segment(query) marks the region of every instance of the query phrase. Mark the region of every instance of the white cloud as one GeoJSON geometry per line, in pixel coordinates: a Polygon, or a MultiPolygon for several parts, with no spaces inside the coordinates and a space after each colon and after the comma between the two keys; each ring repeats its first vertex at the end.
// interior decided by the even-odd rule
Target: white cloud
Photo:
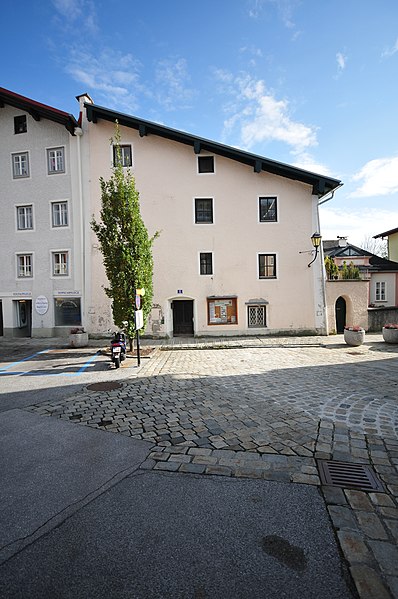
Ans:
{"type": "Polygon", "coordinates": [[[194,94],[193,90],[189,87],[190,78],[188,72],[187,63],[185,59],[181,58],[175,59],[163,59],[159,61],[156,67],[155,78],[157,91],[156,96],[159,104],[168,110],[174,110],[178,108],[186,108],[194,94]]]}
{"type": "Polygon", "coordinates": [[[325,165],[321,163],[317,162],[311,154],[307,152],[296,153],[295,161],[292,164],[297,167],[314,173],[332,177],[334,176],[331,172],[329,168],[325,165]]]}
{"type": "Polygon", "coordinates": [[[338,65],[338,69],[340,72],[344,70],[346,65],[347,57],[340,52],[339,51],[336,55],[337,65],[338,65]]]}
{"type": "Polygon", "coordinates": [[[73,27],[77,20],[79,25],[79,34],[80,36],[83,30],[92,34],[98,33],[96,6],[92,0],[52,0],[54,7],[59,15],[62,19],[58,19],[58,23],[71,35],[74,31],[73,27]]]}
{"type": "Polygon", "coordinates": [[[392,223],[398,223],[398,211],[380,210],[376,208],[372,209],[351,210],[337,209],[333,208],[330,204],[326,204],[320,207],[320,211],[321,233],[324,240],[330,239],[337,239],[337,236],[347,236],[350,243],[360,246],[366,238],[371,238],[375,235],[392,228],[392,223]]]}
{"type": "Polygon", "coordinates": [[[359,182],[359,186],[349,195],[352,197],[373,197],[392,194],[398,192],[398,156],[383,158],[372,160],[365,164],[361,170],[352,177],[352,181],[359,182]]]}
{"type": "Polygon", "coordinates": [[[390,57],[394,55],[394,54],[398,52],[398,38],[397,38],[394,45],[392,47],[388,48],[385,49],[382,53],[382,57],[390,57]]]}
{"type": "Polygon", "coordinates": [[[288,100],[277,99],[271,92],[267,90],[264,81],[255,79],[248,76],[239,76],[234,78],[224,71],[216,71],[215,74],[221,85],[221,90],[225,99],[226,94],[233,99],[224,105],[224,109],[229,115],[224,124],[224,137],[229,138],[238,136],[240,145],[249,149],[260,143],[275,141],[283,142],[292,148],[295,153],[301,153],[309,147],[317,145],[316,132],[315,128],[296,121],[292,118],[288,100]]]}

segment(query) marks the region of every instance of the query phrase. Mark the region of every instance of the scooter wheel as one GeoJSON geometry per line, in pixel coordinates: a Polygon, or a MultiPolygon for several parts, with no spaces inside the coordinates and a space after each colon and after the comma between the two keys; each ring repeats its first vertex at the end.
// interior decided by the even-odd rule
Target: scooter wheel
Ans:
{"type": "Polygon", "coordinates": [[[119,368],[120,366],[120,358],[116,358],[114,359],[115,367],[115,368],[119,368]]]}

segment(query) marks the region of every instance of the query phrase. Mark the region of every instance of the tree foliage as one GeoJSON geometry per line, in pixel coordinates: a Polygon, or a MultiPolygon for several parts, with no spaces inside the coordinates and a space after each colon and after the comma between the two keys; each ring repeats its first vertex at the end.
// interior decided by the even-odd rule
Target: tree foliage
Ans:
{"type": "Polygon", "coordinates": [[[152,245],[158,233],[150,238],[140,213],[139,193],[135,186],[135,180],[130,171],[125,172],[122,164],[120,146],[120,132],[117,124],[115,138],[111,139],[111,143],[116,146],[116,163],[112,170],[112,174],[109,180],[100,179],[101,193],[101,205],[100,220],[96,221],[94,217],[91,222],[91,227],[97,236],[103,256],[105,269],[109,285],[104,291],[112,301],[113,320],[117,327],[124,328],[131,341],[135,331],[134,313],[135,309],[135,289],[145,288],[145,294],[142,298],[142,306],[144,321],[144,329],[152,306],[153,292],[153,268],[152,245]],[[123,321],[127,321],[128,325],[123,327],[123,321]]]}
{"type": "Polygon", "coordinates": [[[325,267],[329,281],[333,279],[338,278],[339,270],[333,259],[329,256],[325,256],[325,267]]]}

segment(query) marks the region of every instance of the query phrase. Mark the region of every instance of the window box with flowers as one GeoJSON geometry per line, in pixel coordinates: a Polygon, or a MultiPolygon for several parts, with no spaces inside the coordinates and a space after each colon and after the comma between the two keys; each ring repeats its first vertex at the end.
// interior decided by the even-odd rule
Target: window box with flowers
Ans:
{"type": "Polygon", "coordinates": [[[382,333],[384,341],[387,343],[398,344],[398,324],[394,323],[387,323],[389,324],[384,325],[382,329],[382,333]]]}
{"type": "Polygon", "coordinates": [[[365,339],[365,329],[359,326],[344,326],[344,339],[347,345],[354,346],[359,346],[363,344],[365,339]]]}
{"type": "Polygon", "coordinates": [[[85,329],[81,327],[77,327],[70,330],[69,339],[69,347],[73,347],[77,348],[82,347],[86,347],[88,344],[88,333],[83,330],[85,329]]]}

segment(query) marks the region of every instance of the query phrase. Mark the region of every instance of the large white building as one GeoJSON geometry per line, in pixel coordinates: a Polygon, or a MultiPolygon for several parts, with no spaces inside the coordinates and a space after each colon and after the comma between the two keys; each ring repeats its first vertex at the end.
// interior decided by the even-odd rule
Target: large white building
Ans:
{"type": "Polygon", "coordinates": [[[100,177],[109,178],[115,156],[109,139],[115,135],[115,120],[119,123],[124,164],[133,174],[140,194],[141,212],[150,235],[162,232],[154,244],[154,300],[146,334],[158,336],[189,335],[229,335],[283,333],[327,333],[327,321],[322,253],[311,265],[311,235],[319,230],[318,205],[321,198],[333,193],[341,181],[312,173],[234,148],[95,105],[88,95],[79,96],[80,110],[79,122],[62,112],[64,123],[46,116],[37,121],[29,114],[30,105],[18,106],[11,101],[14,94],[3,91],[1,161],[3,177],[8,176],[8,191],[1,191],[1,201],[6,207],[6,220],[2,222],[1,243],[14,257],[0,267],[4,334],[15,335],[22,331],[20,303],[30,304],[32,334],[66,334],[73,325],[82,324],[91,335],[104,335],[112,325],[110,302],[103,290],[106,279],[97,240],[90,227],[92,214],[98,218],[100,207],[100,177]],[[28,154],[32,167],[29,174],[16,178],[12,175],[13,155],[28,154]],[[15,133],[14,126],[15,117],[27,116],[27,133],[15,133]],[[57,149],[63,149],[63,167],[52,173],[49,164],[58,158],[57,149]],[[32,206],[33,225],[19,230],[18,218],[30,223],[29,211],[18,209],[32,206]]]}

